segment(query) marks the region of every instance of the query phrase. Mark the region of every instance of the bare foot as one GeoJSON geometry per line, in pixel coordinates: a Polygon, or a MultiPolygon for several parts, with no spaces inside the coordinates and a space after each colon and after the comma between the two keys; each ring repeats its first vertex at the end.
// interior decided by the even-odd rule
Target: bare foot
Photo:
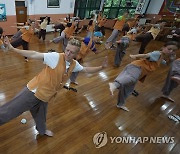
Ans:
{"type": "Polygon", "coordinates": [[[105,43],[105,47],[106,49],[110,49],[111,45],[109,43],[105,43]]]}
{"type": "Polygon", "coordinates": [[[114,83],[109,83],[109,88],[112,96],[113,94],[113,93],[116,89],[116,85],[115,87],[114,83]]]}
{"type": "Polygon", "coordinates": [[[48,130],[46,130],[45,135],[50,136],[48,137],[53,137],[54,133],[52,131],[48,130]]]}
{"type": "Polygon", "coordinates": [[[125,111],[129,112],[129,109],[127,107],[123,106],[118,106],[117,104],[117,107],[125,111]]]}
{"type": "Polygon", "coordinates": [[[161,96],[161,97],[169,100],[170,101],[175,102],[173,99],[168,96],[164,95],[161,96]]]}

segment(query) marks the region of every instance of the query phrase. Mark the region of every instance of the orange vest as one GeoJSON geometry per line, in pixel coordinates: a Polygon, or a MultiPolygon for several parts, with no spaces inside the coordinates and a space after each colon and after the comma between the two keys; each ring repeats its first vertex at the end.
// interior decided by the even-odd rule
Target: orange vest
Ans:
{"type": "Polygon", "coordinates": [[[129,28],[132,28],[134,26],[135,22],[134,20],[132,21],[127,21],[127,23],[129,26],[129,28]]]}
{"type": "Polygon", "coordinates": [[[142,71],[141,74],[140,79],[139,77],[139,81],[143,82],[146,76],[151,72],[155,70],[159,67],[160,64],[162,59],[162,55],[157,62],[152,62],[146,59],[142,59],[133,61],[131,64],[138,66],[140,66],[142,71]]]}
{"type": "Polygon", "coordinates": [[[66,27],[64,31],[65,35],[66,33],[66,38],[68,38],[73,35],[74,31],[75,33],[75,28],[77,28],[73,25],[75,24],[72,24],[71,27],[66,27]]]}
{"type": "Polygon", "coordinates": [[[90,48],[92,44],[92,39],[91,39],[88,44],[87,46],[84,42],[81,43],[81,47],[79,52],[77,56],[76,55],[76,60],[79,60],[85,58],[85,57],[89,52],[90,50],[91,52],[90,48]]]}
{"type": "Polygon", "coordinates": [[[22,39],[27,42],[30,42],[31,39],[34,33],[34,32],[31,26],[30,26],[28,30],[25,31],[22,35],[22,39]]]}
{"type": "Polygon", "coordinates": [[[107,19],[106,18],[102,18],[99,23],[98,26],[100,27],[104,26],[105,22],[106,24],[107,19]]]}
{"type": "Polygon", "coordinates": [[[27,32],[26,28],[21,28],[20,30],[22,34],[26,32],[27,32]]]}
{"type": "Polygon", "coordinates": [[[97,24],[99,24],[100,20],[101,22],[102,17],[101,13],[100,15],[99,13],[97,19],[97,24]]]}
{"type": "Polygon", "coordinates": [[[125,17],[121,17],[123,18],[121,20],[117,20],[113,28],[118,30],[122,30],[123,27],[125,23],[125,17]]]}
{"type": "Polygon", "coordinates": [[[46,65],[46,67],[36,76],[30,81],[29,80],[28,86],[29,90],[33,90],[36,89],[35,96],[39,99],[45,102],[49,102],[51,98],[57,94],[58,90],[60,90],[64,85],[67,81],[67,80],[70,76],[76,64],[76,62],[77,61],[73,60],[66,74],[66,66],[65,57],[64,53],[60,53],[60,58],[57,66],[53,69],[46,65]]]}
{"type": "Polygon", "coordinates": [[[3,45],[3,42],[0,38],[0,46],[3,45]]]}
{"type": "Polygon", "coordinates": [[[93,21],[92,25],[89,26],[88,24],[88,31],[90,32],[94,32],[95,24],[93,21]]]}

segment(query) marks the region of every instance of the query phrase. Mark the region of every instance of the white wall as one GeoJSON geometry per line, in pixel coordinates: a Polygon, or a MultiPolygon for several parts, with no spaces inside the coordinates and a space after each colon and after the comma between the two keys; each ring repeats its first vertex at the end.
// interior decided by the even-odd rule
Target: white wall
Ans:
{"type": "Polygon", "coordinates": [[[13,0],[0,0],[0,4],[5,4],[6,9],[6,13],[7,17],[9,15],[16,15],[15,5],[15,1],[13,0]]]}
{"type": "Polygon", "coordinates": [[[165,0],[151,0],[151,1],[147,10],[146,14],[158,14],[164,1],[165,0]]]}
{"type": "Polygon", "coordinates": [[[26,0],[27,4],[27,7],[28,15],[32,15],[45,14],[70,14],[74,13],[74,8],[75,0],[59,0],[61,1],[60,4],[60,8],[47,8],[47,0],[26,0]]]}

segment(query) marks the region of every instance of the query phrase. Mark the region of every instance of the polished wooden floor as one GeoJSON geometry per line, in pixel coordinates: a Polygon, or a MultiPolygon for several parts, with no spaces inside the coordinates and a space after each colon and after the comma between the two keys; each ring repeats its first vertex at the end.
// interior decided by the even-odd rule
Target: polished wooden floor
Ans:
{"type": "MultiPolygon", "coordinates": [[[[157,154],[162,153],[164,154],[169,153],[176,154],[180,152],[180,125],[167,118],[169,114],[176,114],[180,115],[180,102],[179,87],[172,92],[171,97],[176,101],[173,103],[160,97],[163,84],[167,75],[168,67],[162,67],[148,77],[144,84],[138,83],[135,89],[141,94],[137,97],[131,96],[127,99],[127,106],[130,110],[130,113],[116,108],[117,92],[111,97],[108,87],[108,82],[112,82],[127,63],[132,62],[128,55],[137,53],[140,45],[136,42],[132,42],[124,58],[120,68],[113,68],[113,58],[116,51],[110,50],[97,54],[89,53],[84,62],[83,66],[96,66],[101,64],[103,57],[108,56],[109,63],[107,68],[95,74],[80,74],[78,80],[79,85],[75,86],[79,92],[68,91],[65,89],[61,90],[54,101],[49,103],[47,119],[47,127],[54,132],[54,137],[39,136],[35,129],[34,122],[29,112],[25,112],[20,116],[6,124],[0,127],[0,154],[13,153],[53,153],[69,153],[85,154],[92,153],[120,153],[124,154],[128,153],[157,154]],[[111,143],[110,137],[125,137],[123,136],[134,137],[174,137],[174,143],[149,143],[148,141],[144,143],[111,143]],[[108,136],[108,141],[106,145],[100,148],[96,148],[93,142],[93,136],[99,132],[106,132],[108,136]],[[27,119],[27,123],[22,125],[20,121],[23,118],[27,119]]],[[[27,83],[33,77],[44,67],[42,63],[38,61],[32,60],[25,62],[23,57],[15,53],[11,52],[6,53],[0,52],[0,105],[4,104],[14,97],[27,83]]],[[[38,40],[36,35],[30,45],[30,49],[36,50],[42,52],[46,52],[50,49],[60,50],[61,46],[58,44],[49,44],[38,40]]],[[[162,46],[163,42],[157,41],[153,41],[147,46],[147,51],[157,50],[162,46]]],[[[49,40],[58,35],[58,33],[48,33],[46,39],[49,40]]],[[[108,29],[106,39],[110,32],[108,29]]],[[[101,49],[101,46],[96,47],[101,49]]]]}

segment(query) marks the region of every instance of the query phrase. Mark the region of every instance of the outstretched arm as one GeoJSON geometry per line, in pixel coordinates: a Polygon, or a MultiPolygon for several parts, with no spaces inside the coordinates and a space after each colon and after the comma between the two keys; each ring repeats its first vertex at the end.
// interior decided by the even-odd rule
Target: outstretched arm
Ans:
{"type": "Polygon", "coordinates": [[[6,45],[10,51],[11,50],[25,57],[33,59],[42,60],[42,62],[44,58],[44,54],[42,53],[41,53],[31,50],[23,50],[15,48],[11,45],[7,36],[6,36],[4,40],[5,47],[6,45]]]}
{"type": "Polygon", "coordinates": [[[149,54],[138,54],[134,55],[130,55],[130,57],[133,59],[138,59],[142,58],[146,59],[144,58],[149,58],[149,54]]]}
{"type": "Polygon", "coordinates": [[[107,67],[108,60],[107,57],[105,57],[103,62],[102,65],[95,67],[84,67],[82,71],[82,72],[89,73],[94,73],[99,71],[105,68],[106,67],[107,67]]]}

